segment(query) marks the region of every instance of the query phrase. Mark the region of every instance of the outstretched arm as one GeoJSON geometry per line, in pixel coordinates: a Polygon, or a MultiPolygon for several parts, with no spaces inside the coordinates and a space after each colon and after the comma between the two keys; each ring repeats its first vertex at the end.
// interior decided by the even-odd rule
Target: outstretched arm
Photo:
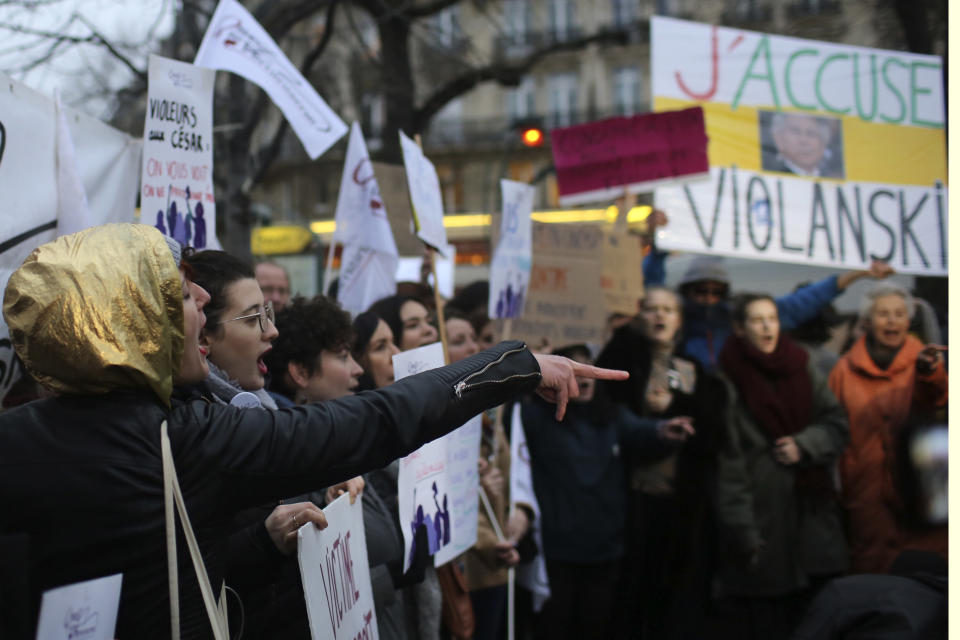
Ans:
{"type": "Polygon", "coordinates": [[[625,380],[629,378],[629,374],[625,371],[611,370],[584,364],[559,356],[540,354],[534,354],[541,371],[541,381],[536,391],[544,399],[557,405],[556,420],[563,420],[568,400],[579,396],[579,387],[577,383],[577,377],[605,380],[625,380]]]}

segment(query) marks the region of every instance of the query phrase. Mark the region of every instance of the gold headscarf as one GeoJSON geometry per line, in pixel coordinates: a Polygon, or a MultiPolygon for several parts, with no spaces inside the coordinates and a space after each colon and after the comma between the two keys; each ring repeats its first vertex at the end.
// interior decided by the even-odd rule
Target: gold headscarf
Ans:
{"type": "Polygon", "coordinates": [[[42,383],[62,393],[103,393],[120,389],[150,389],[168,404],[172,390],[174,373],[179,371],[184,345],[182,292],[178,268],[163,235],[152,226],[129,224],[108,224],[65,236],[37,248],[11,276],[4,295],[3,312],[17,353],[31,374],[42,383]]]}

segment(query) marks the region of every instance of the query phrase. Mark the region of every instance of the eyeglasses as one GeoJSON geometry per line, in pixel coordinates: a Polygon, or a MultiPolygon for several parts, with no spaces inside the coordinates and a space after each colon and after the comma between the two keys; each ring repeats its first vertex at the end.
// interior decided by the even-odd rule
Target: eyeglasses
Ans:
{"type": "Polygon", "coordinates": [[[257,313],[249,314],[222,321],[217,324],[225,324],[225,323],[257,317],[261,331],[262,332],[266,332],[266,322],[268,321],[275,324],[275,315],[272,302],[267,300],[257,313]]]}

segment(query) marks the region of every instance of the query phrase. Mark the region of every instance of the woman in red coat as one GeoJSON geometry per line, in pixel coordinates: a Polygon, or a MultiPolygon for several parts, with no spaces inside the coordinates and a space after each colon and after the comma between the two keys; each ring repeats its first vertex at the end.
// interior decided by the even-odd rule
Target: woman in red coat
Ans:
{"type": "Polygon", "coordinates": [[[907,524],[905,505],[895,486],[894,474],[898,436],[911,417],[932,414],[947,404],[947,376],[942,353],[945,347],[926,345],[907,333],[914,307],[913,300],[907,291],[893,284],[884,283],[870,290],[861,306],[861,316],[868,330],[838,362],[830,375],[829,384],[848,414],[850,427],[850,444],[840,461],[844,506],[846,510],[852,570],[856,572],[886,572],[897,555],[905,549],[925,549],[947,556],[947,527],[921,528],[907,524]]]}

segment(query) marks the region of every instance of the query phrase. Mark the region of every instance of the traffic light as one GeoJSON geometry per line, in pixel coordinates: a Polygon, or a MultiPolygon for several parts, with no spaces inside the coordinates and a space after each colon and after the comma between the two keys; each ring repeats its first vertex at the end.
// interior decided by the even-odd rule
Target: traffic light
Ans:
{"type": "Polygon", "coordinates": [[[538,147],[542,145],[544,141],[544,131],[538,127],[525,127],[521,133],[521,139],[524,146],[529,147],[538,147]]]}

